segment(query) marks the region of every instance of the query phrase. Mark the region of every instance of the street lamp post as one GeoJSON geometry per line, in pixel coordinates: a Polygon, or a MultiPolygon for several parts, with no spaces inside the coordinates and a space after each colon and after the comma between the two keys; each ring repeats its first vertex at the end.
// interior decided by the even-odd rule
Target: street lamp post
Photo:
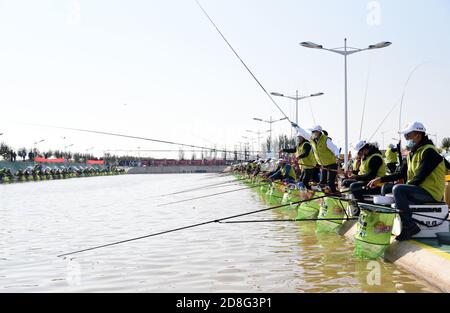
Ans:
{"type": "Polygon", "coordinates": [[[249,137],[243,136],[241,137],[247,140],[247,143],[249,152],[249,156],[251,156],[250,152],[254,152],[254,145],[255,139],[253,137],[249,137]],[[251,143],[251,147],[250,146],[250,141],[251,143]],[[250,151],[250,147],[251,149],[250,151]]]}
{"type": "Polygon", "coordinates": [[[275,92],[271,92],[271,95],[276,96],[283,97],[295,100],[296,102],[296,124],[298,124],[298,101],[303,99],[312,97],[321,96],[325,94],[322,92],[320,92],[304,96],[299,96],[298,91],[297,89],[296,91],[296,96],[288,96],[281,93],[275,92]]]}
{"type": "Polygon", "coordinates": [[[272,125],[273,123],[287,119],[287,117],[282,118],[277,120],[272,120],[272,116],[271,115],[269,120],[264,120],[260,118],[253,118],[253,120],[254,120],[262,122],[269,123],[270,127],[269,132],[269,136],[270,146],[268,150],[268,153],[271,153],[271,149],[272,139],[272,125]]]}
{"type": "MultiPolygon", "coordinates": [[[[268,130],[264,132],[259,131],[259,130],[256,132],[250,130],[246,130],[246,132],[252,133],[256,135],[257,135],[257,140],[258,146],[257,151],[260,151],[260,139],[262,138],[261,134],[269,132],[271,130],[268,130]]],[[[252,149],[253,151],[253,148],[252,149]]]]}
{"type": "Polygon", "coordinates": [[[344,160],[345,166],[347,166],[348,160],[348,119],[347,102],[348,104],[347,97],[347,56],[361,51],[377,49],[386,47],[392,44],[391,42],[384,41],[376,44],[370,45],[366,48],[361,49],[357,48],[349,47],[347,45],[347,40],[345,37],[344,42],[344,46],[342,51],[342,48],[337,48],[331,49],[325,48],[321,45],[310,42],[301,42],[300,45],[304,47],[325,50],[339,54],[344,56],[344,84],[345,92],[344,90],[345,104],[345,135],[344,160]]]}

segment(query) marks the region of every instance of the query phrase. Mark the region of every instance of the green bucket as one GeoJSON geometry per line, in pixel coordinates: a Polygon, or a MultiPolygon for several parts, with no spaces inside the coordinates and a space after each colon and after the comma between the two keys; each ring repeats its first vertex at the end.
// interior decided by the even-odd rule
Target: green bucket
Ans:
{"type": "Polygon", "coordinates": [[[375,259],[383,255],[385,250],[390,245],[392,228],[394,223],[395,213],[391,210],[372,205],[364,204],[360,204],[362,208],[357,225],[357,231],[354,237],[355,239],[355,244],[354,255],[360,258],[367,259],[375,259]]]}
{"type": "Polygon", "coordinates": [[[339,219],[335,221],[329,220],[317,221],[316,228],[316,232],[320,233],[323,232],[338,232],[340,228],[345,217],[345,211],[344,202],[338,199],[327,197],[323,198],[318,216],[319,219],[339,219]]]}

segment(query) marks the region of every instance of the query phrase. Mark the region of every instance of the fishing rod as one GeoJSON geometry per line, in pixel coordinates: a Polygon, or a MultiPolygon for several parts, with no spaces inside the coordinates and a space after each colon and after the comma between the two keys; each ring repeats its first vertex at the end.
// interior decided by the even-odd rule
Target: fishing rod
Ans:
{"type": "Polygon", "coordinates": [[[197,190],[210,188],[219,187],[222,185],[230,184],[231,183],[235,183],[246,179],[244,178],[240,178],[242,179],[236,179],[224,182],[208,185],[198,187],[184,190],[179,191],[160,195],[161,196],[165,196],[179,194],[187,192],[195,191],[197,190]]]}
{"type": "MultiPolygon", "coordinates": [[[[406,92],[406,88],[412,76],[417,69],[421,66],[429,62],[424,62],[422,63],[417,65],[410,73],[406,81],[403,89],[402,94],[394,103],[394,104],[391,109],[386,115],[378,126],[368,140],[369,142],[375,136],[386,120],[388,118],[398,105],[402,105],[404,97],[406,92]]],[[[399,119],[399,132],[401,129],[401,116],[399,119]]],[[[401,115],[401,110],[400,112],[400,117],[401,115]]],[[[400,140],[401,142],[401,138],[400,136],[400,140]]]]}
{"type": "Polygon", "coordinates": [[[256,77],[236,51],[220,30],[206,11],[199,2],[198,0],[194,0],[217,31],[218,33],[242,64],[261,88],[268,97],[270,100],[278,109],[283,115],[286,119],[287,121],[292,122],[289,118],[280,107],[273,98],[270,94],[264,87],[262,84],[256,77]]]}
{"type": "Polygon", "coordinates": [[[28,125],[38,126],[43,127],[61,129],[82,132],[113,136],[133,139],[140,140],[155,142],[174,145],[192,148],[196,148],[206,150],[217,152],[222,152],[242,155],[246,155],[244,153],[232,150],[225,150],[200,146],[189,144],[180,143],[166,140],[149,138],[124,134],[114,133],[110,132],[93,130],[77,128],[66,127],[49,125],[26,123],[28,125]]]}
{"type": "MultiPolygon", "coordinates": [[[[448,217],[449,215],[448,212],[445,218],[442,218],[425,214],[418,213],[414,212],[411,212],[412,215],[414,215],[428,218],[442,221],[443,222],[448,221],[448,217]]],[[[404,211],[385,206],[379,205],[383,210],[389,211],[390,212],[389,213],[395,214],[405,213],[404,211]]],[[[356,201],[357,205],[358,203],[358,208],[360,208],[360,210],[366,210],[371,211],[370,209],[366,209],[362,208],[359,207],[359,201],[356,201]]],[[[386,212],[384,213],[388,213],[389,212],[386,212]]],[[[419,222],[420,224],[420,221],[416,221],[419,222]]]]}
{"type": "MultiPolygon", "coordinates": [[[[405,83],[402,94],[400,103],[399,120],[399,133],[401,130],[401,121],[403,102],[406,91],[406,89],[411,78],[414,73],[415,72],[423,65],[427,63],[428,62],[422,62],[422,63],[416,66],[410,73],[405,83]]],[[[399,135],[399,141],[401,141],[401,135],[399,135]]]]}
{"type": "Polygon", "coordinates": [[[254,220],[250,220],[230,221],[220,222],[218,223],[225,224],[231,224],[250,223],[271,222],[290,222],[311,221],[340,221],[357,220],[360,218],[358,217],[348,217],[346,218],[315,218],[295,219],[268,219],[254,220]]]}
{"type": "Polygon", "coordinates": [[[238,214],[221,218],[210,220],[207,221],[189,225],[167,230],[150,234],[132,238],[123,240],[101,245],[79,250],[74,251],[58,255],[57,257],[64,257],[66,256],[94,250],[102,248],[116,245],[124,243],[138,240],[151,237],[183,230],[197,227],[209,224],[219,223],[226,220],[258,213],[272,210],[283,207],[288,206],[292,204],[298,204],[323,198],[328,197],[325,195],[311,199],[298,201],[294,203],[284,204],[262,209],[252,211],[238,214]]]}
{"type": "Polygon", "coordinates": [[[263,184],[257,185],[243,188],[230,190],[213,194],[196,197],[182,200],[170,202],[162,204],[157,205],[157,207],[167,206],[167,205],[180,203],[190,201],[201,199],[214,196],[225,194],[248,189],[255,188],[266,185],[269,183],[265,183],[263,184]]]}

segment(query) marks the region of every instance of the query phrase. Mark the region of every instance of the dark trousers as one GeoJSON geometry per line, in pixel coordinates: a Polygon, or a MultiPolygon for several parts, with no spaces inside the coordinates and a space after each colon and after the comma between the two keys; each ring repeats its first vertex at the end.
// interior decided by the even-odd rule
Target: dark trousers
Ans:
{"type": "Polygon", "coordinates": [[[357,200],[363,200],[365,195],[380,195],[381,193],[381,187],[377,187],[372,189],[362,189],[362,187],[366,186],[368,182],[358,181],[351,183],[349,187],[351,192],[357,200]]]}
{"type": "Polygon", "coordinates": [[[325,185],[327,185],[333,193],[336,192],[336,186],[335,182],[337,174],[338,165],[336,164],[330,164],[332,165],[323,166],[323,169],[321,169],[321,177],[320,184],[325,185]]]}
{"type": "Polygon", "coordinates": [[[387,163],[386,165],[388,169],[391,174],[395,172],[397,165],[397,163],[387,163]]]}
{"type": "Polygon", "coordinates": [[[369,183],[367,182],[361,181],[357,181],[354,179],[347,179],[343,181],[343,186],[349,188],[351,192],[357,200],[362,200],[364,199],[364,195],[377,195],[381,194],[381,187],[379,187],[371,189],[361,189],[369,183]]]}
{"type": "Polygon", "coordinates": [[[310,169],[303,169],[301,174],[299,180],[300,181],[304,184],[307,189],[310,189],[309,182],[313,181],[313,178],[315,170],[316,169],[312,168],[310,169]]]}
{"type": "Polygon", "coordinates": [[[412,185],[403,184],[399,184],[394,186],[392,190],[394,197],[397,209],[401,211],[399,214],[402,220],[402,223],[407,227],[413,223],[412,212],[409,205],[412,204],[418,204],[431,203],[436,202],[432,196],[424,189],[418,186],[412,185]]]}
{"type": "Polygon", "coordinates": [[[393,183],[386,183],[382,188],[382,194],[384,195],[389,193],[393,193],[396,206],[398,210],[403,211],[398,215],[400,215],[402,222],[405,227],[411,226],[414,222],[412,216],[412,212],[410,208],[410,204],[417,204],[432,203],[436,202],[432,196],[424,189],[418,186],[413,185],[401,184],[394,185],[393,183]]]}
{"type": "Polygon", "coordinates": [[[320,171],[319,167],[316,167],[314,168],[312,173],[313,173],[312,181],[316,183],[319,183],[320,181],[320,171]]]}

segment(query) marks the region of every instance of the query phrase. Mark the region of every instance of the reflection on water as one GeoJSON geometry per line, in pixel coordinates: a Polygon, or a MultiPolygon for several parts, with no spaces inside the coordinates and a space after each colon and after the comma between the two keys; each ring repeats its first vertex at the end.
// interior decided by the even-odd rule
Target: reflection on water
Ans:
{"type": "MultiPolygon", "coordinates": [[[[58,254],[243,212],[264,208],[255,191],[246,190],[158,208],[158,204],[239,188],[235,185],[168,196],[159,196],[167,193],[230,180],[231,178],[208,174],[166,175],[133,175],[86,178],[6,185],[0,185],[0,291],[5,292],[102,292],[301,292],[421,292],[433,291],[425,283],[390,263],[358,260],[352,257],[353,245],[342,237],[331,234],[315,234],[315,224],[311,222],[289,223],[213,224],[87,252],[63,259],[57,258],[58,254]]],[[[252,218],[285,218],[294,212],[281,209],[252,215],[252,218]]]]}

